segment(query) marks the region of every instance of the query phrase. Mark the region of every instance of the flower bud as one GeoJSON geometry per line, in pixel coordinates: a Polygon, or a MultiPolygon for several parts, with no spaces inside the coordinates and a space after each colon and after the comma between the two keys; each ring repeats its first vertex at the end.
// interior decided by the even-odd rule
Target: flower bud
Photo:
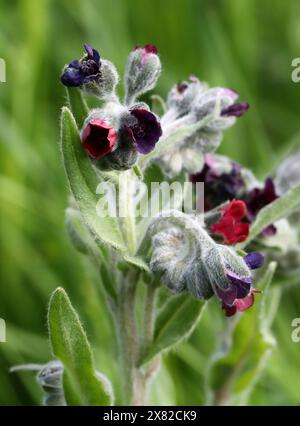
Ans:
{"type": "Polygon", "coordinates": [[[157,50],[155,46],[147,43],[144,47],[138,46],[129,54],[125,75],[126,99],[126,104],[130,106],[134,102],[136,98],[150,90],[153,89],[157,82],[161,71],[161,65],[157,50]]]}
{"type": "Polygon", "coordinates": [[[176,84],[171,90],[168,95],[167,100],[167,108],[174,112],[177,118],[189,113],[196,98],[201,92],[205,90],[207,86],[206,83],[202,83],[198,78],[194,76],[190,76],[188,81],[183,81],[176,84]]]}
{"type": "Polygon", "coordinates": [[[57,406],[66,405],[63,389],[62,380],[63,370],[63,366],[61,362],[57,361],[51,361],[43,367],[40,371],[37,376],[37,380],[40,385],[43,389],[45,393],[43,403],[47,406],[57,406]]]}
{"type": "Polygon", "coordinates": [[[242,103],[235,103],[238,97],[237,93],[230,89],[215,87],[217,88],[212,88],[205,91],[199,95],[194,104],[193,113],[195,117],[196,121],[202,120],[212,114],[214,111],[218,101],[220,104],[220,115],[206,126],[211,130],[223,130],[233,125],[238,117],[242,116],[249,108],[249,104],[244,102],[242,103]]]}
{"type": "Polygon", "coordinates": [[[86,93],[94,95],[102,99],[107,99],[114,94],[116,85],[117,85],[119,78],[118,74],[114,66],[110,61],[104,60],[100,60],[100,55],[98,51],[87,44],[83,45],[87,53],[79,60],[73,60],[69,65],[64,68],[61,78],[61,82],[68,87],[78,87],[85,91],[86,93]]]}
{"type": "Polygon", "coordinates": [[[188,290],[195,298],[206,299],[215,294],[222,304],[227,316],[233,315],[235,312],[244,310],[251,306],[254,300],[251,269],[258,269],[263,264],[263,256],[259,253],[251,253],[244,257],[239,256],[232,248],[215,243],[207,233],[200,225],[197,219],[177,211],[167,215],[161,214],[154,218],[148,230],[149,235],[152,236],[152,255],[150,263],[150,267],[160,278],[163,284],[176,294],[188,290]]]}

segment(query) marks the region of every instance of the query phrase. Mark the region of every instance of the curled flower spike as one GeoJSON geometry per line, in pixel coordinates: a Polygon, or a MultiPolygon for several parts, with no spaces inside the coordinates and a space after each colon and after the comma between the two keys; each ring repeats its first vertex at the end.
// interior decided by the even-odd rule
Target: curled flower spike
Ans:
{"type": "Polygon", "coordinates": [[[88,122],[84,129],[82,133],[82,143],[84,147],[87,151],[90,156],[96,159],[104,157],[115,149],[118,135],[117,131],[111,127],[103,120],[99,118],[97,118],[88,122]]]}
{"type": "Polygon", "coordinates": [[[136,144],[136,148],[138,152],[142,154],[146,154],[153,150],[157,142],[162,134],[161,126],[156,117],[153,113],[145,109],[139,108],[141,109],[134,109],[130,111],[131,115],[136,119],[136,123],[130,126],[126,126],[125,129],[130,139],[136,144]]]}
{"type": "Polygon", "coordinates": [[[247,208],[245,203],[241,200],[233,200],[226,206],[220,209],[222,216],[220,220],[216,224],[212,225],[210,229],[214,234],[222,236],[225,244],[235,244],[242,241],[246,240],[249,234],[249,230],[250,224],[241,222],[241,219],[245,218],[247,214],[247,208]]]}
{"type": "MultiPolygon", "coordinates": [[[[251,253],[244,257],[239,256],[231,247],[215,243],[195,219],[188,215],[177,212],[175,216],[163,217],[159,215],[153,221],[148,231],[152,238],[152,255],[150,265],[152,271],[157,273],[163,284],[176,294],[187,290],[195,297],[201,299],[209,299],[214,293],[225,310],[232,314],[240,310],[245,310],[253,304],[253,294],[254,290],[252,286],[253,280],[251,269],[256,269],[262,265],[264,257],[259,253],[251,253]]],[[[240,217],[242,212],[237,208],[232,208],[233,216],[240,217]]]]}
{"type": "Polygon", "coordinates": [[[83,44],[86,51],[86,55],[80,60],[73,60],[66,68],[63,73],[61,77],[61,81],[65,86],[74,87],[79,87],[83,85],[92,81],[98,81],[101,75],[100,70],[101,65],[99,52],[87,44],[83,44]]]}

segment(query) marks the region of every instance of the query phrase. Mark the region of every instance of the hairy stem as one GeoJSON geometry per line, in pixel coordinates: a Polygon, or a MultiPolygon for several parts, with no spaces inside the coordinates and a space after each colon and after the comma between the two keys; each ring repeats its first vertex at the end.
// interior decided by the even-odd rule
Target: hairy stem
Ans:
{"type": "Polygon", "coordinates": [[[138,341],[135,318],[135,311],[134,307],[135,303],[136,277],[130,270],[122,283],[119,295],[118,312],[117,322],[118,322],[120,345],[120,355],[122,363],[123,385],[123,403],[128,406],[132,401],[134,390],[134,372],[138,350],[138,341]]]}
{"type": "Polygon", "coordinates": [[[154,324],[155,305],[157,289],[153,284],[149,283],[145,300],[145,305],[144,340],[141,339],[137,332],[135,313],[135,303],[136,301],[135,292],[137,284],[138,272],[130,270],[127,274],[122,285],[119,297],[117,323],[119,331],[120,349],[120,355],[122,363],[123,387],[123,404],[136,406],[144,404],[146,399],[150,381],[156,371],[159,367],[159,358],[155,359],[146,369],[139,368],[139,363],[142,351],[146,351],[151,344],[153,338],[154,324]]]}
{"type": "Polygon", "coordinates": [[[136,248],[135,216],[133,200],[135,180],[137,178],[131,170],[122,173],[119,178],[118,189],[118,197],[117,201],[118,205],[119,221],[121,229],[122,234],[128,248],[130,254],[134,255],[136,248]]]}
{"type": "Polygon", "coordinates": [[[152,342],[154,333],[154,328],[155,312],[156,304],[157,288],[152,282],[147,285],[147,291],[145,301],[145,305],[144,328],[144,352],[147,352],[152,342]]]}

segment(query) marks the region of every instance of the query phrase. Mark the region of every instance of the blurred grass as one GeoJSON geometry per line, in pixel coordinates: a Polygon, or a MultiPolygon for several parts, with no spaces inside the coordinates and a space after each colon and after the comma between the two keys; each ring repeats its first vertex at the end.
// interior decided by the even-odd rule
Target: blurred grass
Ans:
{"type": "MultiPolygon", "coordinates": [[[[300,54],[299,0],[242,0],[112,0],[75,0],[71,2],[55,0],[0,0],[0,56],[7,61],[7,83],[0,83],[1,257],[0,316],[7,322],[7,343],[0,345],[0,404],[39,404],[41,394],[30,373],[8,374],[10,365],[27,362],[46,362],[50,357],[46,335],[46,310],[50,292],[60,284],[68,291],[74,304],[79,310],[94,346],[98,365],[112,380],[116,379],[116,361],[111,343],[112,327],[102,305],[95,296],[97,292],[89,266],[72,248],[64,229],[64,212],[67,196],[66,184],[58,150],[58,125],[59,111],[64,99],[64,91],[58,80],[63,64],[81,55],[83,42],[88,42],[100,50],[101,54],[114,62],[122,75],[128,51],[138,43],[152,42],[158,46],[163,64],[163,73],[156,91],[164,96],[173,83],[194,73],[211,84],[232,87],[252,105],[249,113],[227,132],[220,151],[252,168],[261,176],[272,170],[292,143],[299,140],[300,86],[291,81],[291,60],[300,54]]],[[[196,330],[191,339],[166,357],[165,366],[155,384],[151,402],[169,404],[203,404],[203,381],[207,360],[214,350],[214,342],[222,323],[218,308],[211,302],[200,328],[196,330]]],[[[253,394],[251,404],[300,404],[299,389],[300,368],[299,345],[291,342],[291,319],[300,315],[299,291],[296,287],[285,293],[275,325],[278,348],[270,360],[263,378],[253,394]]]]}

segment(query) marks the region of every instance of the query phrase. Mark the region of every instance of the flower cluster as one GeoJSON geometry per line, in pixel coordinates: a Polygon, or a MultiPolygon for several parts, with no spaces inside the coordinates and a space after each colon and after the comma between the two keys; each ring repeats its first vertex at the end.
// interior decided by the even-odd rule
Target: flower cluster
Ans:
{"type": "MultiPolygon", "coordinates": [[[[235,252],[232,248],[215,242],[198,223],[195,219],[183,213],[179,216],[178,212],[174,217],[166,218],[159,217],[153,220],[149,231],[152,237],[153,252],[150,265],[152,270],[160,277],[163,282],[172,292],[177,293],[188,291],[196,298],[207,299],[215,294],[224,309],[226,316],[230,316],[238,312],[248,309],[254,302],[254,293],[258,291],[253,287],[253,277],[251,271],[261,267],[265,257],[260,253],[253,252],[243,257],[235,252]]],[[[231,216],[240,217],[243,207],[242,205],[231,205],[231,216]]]]}
{"type": "Polygon", "coordinates": [[[241,117],[249,109],[249,104],[245,102],[237,102],[238,94],[233,90],[221,87],[209,88],[207,84],[198,80],[195,76],[191,76],[189,81],[184,81],[179,83],[172,88],[168,96],[167,103],[167,110],[161,120],[163,125],[173,127],[180,126],[184,123],[197,123],[202,122],[203,126],[195,131],[189,136],[183,139],[169,149],[158,160],[162,165],[168,175],[173,176],[179,173],[183,170],[189,173],[195,173],[199,170],[204,160],[203,155],[207,153],[213,152],[217,149],[221,142],[224,130],[232,126],[235,122],[237,117],[241,117]]]}
{"type": "MultiPolygon", "coordinates": [[[[244,222],[237,227],[233,228],[231,232],[229,227],[225,228],[229,220],[225,210],[221,209],[223,216],[220,222],[216,224],[211,228],[212,232],[223,235],[225,244],[230,244],[246,239],[248,235],[247,224],[252,223],[261,209],[278,198],[273,180],[269,176],[262,185],[251,173],[251,172],[243,168],[240,164],[220,156],[210,154],[205,156],[205,164],[200,172],[190,176],[191,182],[203,182],[205,190],[204,207],[206,211],[217,207],[225,202],[237,199],[243,202],[244,208],[243,215],[239,219],[245,218],[244,222]],[[240,232],[245,237],[242,239],[238,238],[240,232]]],[[[275,225],[269,225],[263,232],[264,236],[273,235],[276,231],[275,225]]]]}
{"type": "MultiPolygon", "coordinates": [[[[89,111],[80,132],[82,145],[94,166],[101,171],[121,171],[131,169],[136,163],[143,168],[151,158],[160,166],[163,173],[171,178],[186,171],[191,182],[204,182],[205,226],[200,225],[199,220],[188,214],[178,212],[170,217],[159,214],[144,233],[151,242],[151,249],[144,253],[152,271],[165,286],[175,293],[187,291],[196,298],[207,299],[215,294],[227,316],[246,310],[254,304],[254,294],[259,291],[253,286],[253,271],[262,265],[264,256],[256,251],[248,254],[238,252],[233,245],[247,240],[251,224],[263,208],[276,200],[287,187],[284,171],[280,171],[274,182],[270,176],[262,183],[248,170],[230,159],[214,154],[222,139],[224,131],[233,125],[249,108],[248,102],[238,102],[238,95],[234,90],[221,87],[209,88],[206,83],[193,76],[187,81],[181,81],[172,88],[167,96],[166,109],[160,119],[145,102],[140,102],[139,97],[155,87],[161,71],[161,65],[157,49],[153,44],[137,45],[129,54],[124,81],[125,100],[121,103],[115,91],[119,77],[113,64],[102,58],[97,50],[88,45],[84,45],[86,53],[81,59],[73,61],[63,69],[61,81],[70,91],[79,89],[98,98],[102,105],[89,111]]],[[[262,236],[275,235],[278,222],[263,229],[262,236]]],[[[289,164],[290,175],[299,181],[299,167],[289,164]]],[[[141,176],[139,168],[135,166],[136,175],[141,176]]],[[[132,187],[138,188],[136,181],[132,187]]]]}
{"type": "Polygon", "coordinates": [[[162,129],[158,118],[145,103],[135,103],[137,97],[154,87],[159,76],[160,70],[160,63],[157,50],[152,44],[144,47],[137,46],[129,56],[125,80],[126,98],[123,106],[115,93],[115,87],[118,81],[118,76],[113,64],[106,60],[101,59],[98,51],[85,43],[86,54],[79,60],[74,60],[64,68],[61,81],[66,87],[76,87],[105,101],[104,107],[92,110],[84,123],[81,133],[82,144],[90,157],[100,169],[109,169],[124,170],[132,167],[136,161],[138,154],[146,154],[152,151],[162,134],[162,129]]]}

